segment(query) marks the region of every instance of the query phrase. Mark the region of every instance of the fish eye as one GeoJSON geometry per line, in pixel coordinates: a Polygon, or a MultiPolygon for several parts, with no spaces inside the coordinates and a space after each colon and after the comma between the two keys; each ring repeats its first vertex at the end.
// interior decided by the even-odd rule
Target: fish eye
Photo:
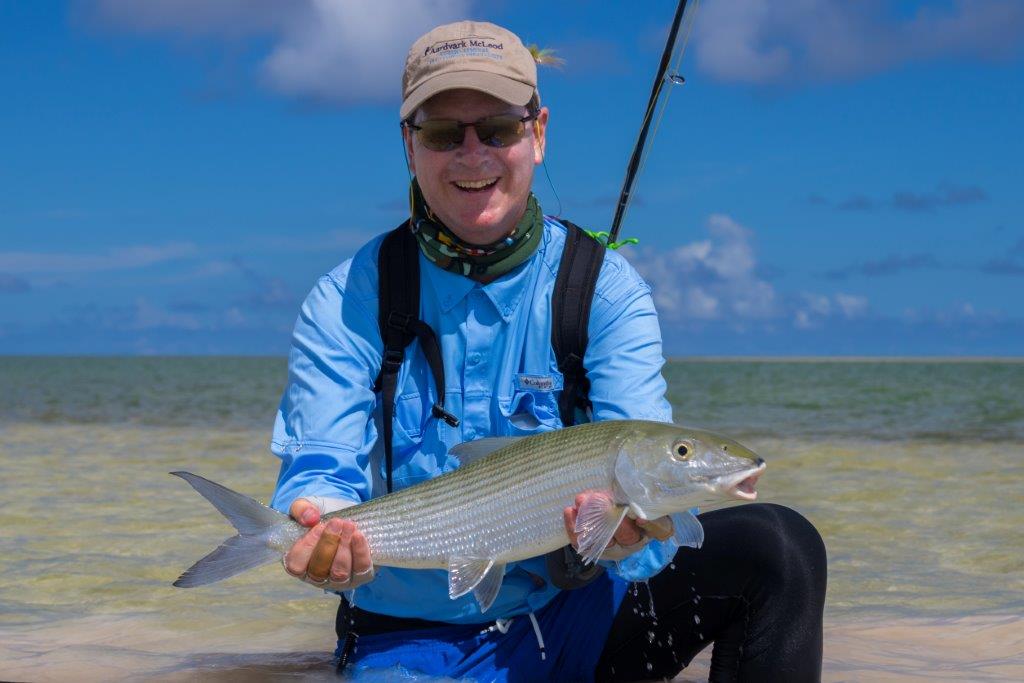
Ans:
{"type": "Polygon", "coordinates": [[[694,448],[693,449],[693,444],[686,441],[682,441],[675,444],[674,443],[672,457],[678,461],[688,461],[692,456],[694,448]]]}

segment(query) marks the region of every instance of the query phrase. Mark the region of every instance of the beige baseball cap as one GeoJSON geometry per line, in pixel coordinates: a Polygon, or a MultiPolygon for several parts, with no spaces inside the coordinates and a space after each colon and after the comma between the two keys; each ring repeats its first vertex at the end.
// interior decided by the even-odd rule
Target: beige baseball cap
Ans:
{"type": "Polygon", "coordinates": [[[436,27],[418,39],[412,46],[408,54],[402,81],[403,97],[400,113],[402,121],[407,118],[430,97],[443,91],[462,88],[480,91],[515,105],[526,105],[537,90],[537,68],[533,56],[514,33],[492,23],[471,21],[462,21],[436,27]]]}

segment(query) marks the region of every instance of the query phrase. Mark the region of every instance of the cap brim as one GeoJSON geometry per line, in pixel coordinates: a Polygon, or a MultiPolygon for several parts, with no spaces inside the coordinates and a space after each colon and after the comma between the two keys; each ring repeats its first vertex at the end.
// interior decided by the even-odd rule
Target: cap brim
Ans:
{"type": "Polygon", "coordinates": [[[489,72],[481,71],[461,71],[440,74],[423,83],[405,98],[400,109],[400,117],[403,121],[410,116],[425,102],[431,97],[441,92],[457,89],[467,89],[482,92],[517,106],[525,106],[531,99],[535,91],[535,86],[489,72]]]}

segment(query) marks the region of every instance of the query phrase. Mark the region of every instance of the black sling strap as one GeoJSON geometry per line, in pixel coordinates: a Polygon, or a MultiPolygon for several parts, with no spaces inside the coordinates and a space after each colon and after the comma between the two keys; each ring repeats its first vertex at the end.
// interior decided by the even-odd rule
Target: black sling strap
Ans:
{"type": "Polygon", "coordinates": [[[379,298],[378,321],[383,344],[382,365],[374,388],[381,393],[383,434],[387,492],[393,491],[393,423],[398,376],[407,346],[416,338],[426,358],[434,380],[438,399],[432,408],[433,415],[454,427],[459,425],[459,419],[445,410],[445,382],[442,356],[434,331],[419,319],[419,248],[406,220],[383,239],[378,258],[378,290],[379,298]]]}
{"type": "Polygon", "coordinates": [[[559,267],[552,298],[552,343],[559,370],[563,376],[563,387],[559,402],[560,417],[564,426],[575,425],[576,408],[586,411],[589,407],[589,383],[583,362],[588,342],[588,326],[593,296],[604,255],[604,246],[580,228],[568,221],[562,220],[567,229],[566,241],[559,267]]]}

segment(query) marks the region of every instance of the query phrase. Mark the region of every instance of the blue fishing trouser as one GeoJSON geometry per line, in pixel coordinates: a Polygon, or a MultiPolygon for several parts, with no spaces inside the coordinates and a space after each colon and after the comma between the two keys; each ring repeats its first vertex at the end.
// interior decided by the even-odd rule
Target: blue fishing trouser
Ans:
{"type": "MultiPolygon", "coordinates": [[[[482,624],[444,625],[428,622],[430,626],[373,634],[362,633],[352,642],[340,641],[337,655],[343,658],[346,644],[350,645],[345,673],[357,680],[394,680],[424,678],[441,678],[507,682],[526,681],[591,681],[611,626],[630,584],[605,572],[585,587],[560,593],[536,613],[482,624]]],[[[355,629],[362,631],[360,618],[355,616],[355,629]]]]}

